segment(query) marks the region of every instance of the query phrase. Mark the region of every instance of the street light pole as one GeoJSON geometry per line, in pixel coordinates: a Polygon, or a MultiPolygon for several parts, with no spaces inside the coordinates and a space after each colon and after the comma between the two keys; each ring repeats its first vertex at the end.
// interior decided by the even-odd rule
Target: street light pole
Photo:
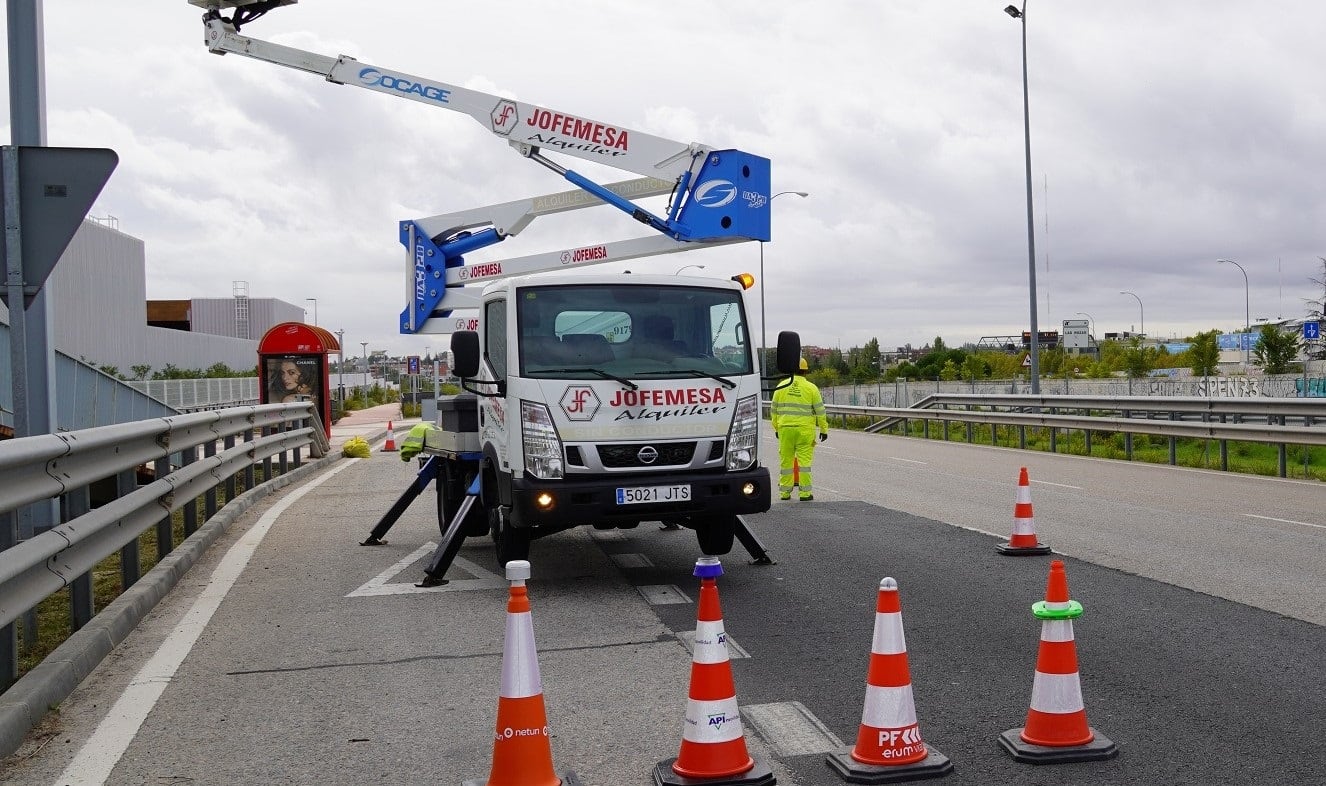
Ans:
{"type": "Polygon", "coordinates": [[[1237,267],[1243,274],[1245,281],[1245,337],[1241,340],[1247,343],[1245,347],[1245,366],[1250,365],[1250,351],[1251,345],[1250,336],[1246,335],[1250,332],[1250,300],[1248,276],[1242,265],[1230,259],[1218,259],[1217,263],[1228,263],[1237,267]]]}
{"type": "Polygon", "coordinates": [[[369,368],[366,348],[368,341],[364,341],[360,342],[363,349],[364,367],[364,377],[363,379],[365,392],[368,389],[368,374],[369,368]]]}
{"type": "Polygon", "coordinates": [[[344,358],[343,341],[344,329],[340,329],[336,333],[338,340],[338,396],[340,400],[342,408],[344,408],[344,358]]]}
{"type": "Polygon", "coordinates": [[[306,301],[311,301],[313,304],[313,308],[314,318],[313,323],[315,326],[318,324],[317,309],[317,298],[305,298],[306,301]]]}
{"type": "Polygon", "coordinates": [[[1025,10],[1028,0],[1023,0],[1022,10],[1010,4],[1003,10],[1013,18],[1021,21],[1022,32],[1022,54],[1025,158],[1026,172],[1026,193],[1030,306],[1030,380],[1032,395],[1040,394],[1039,371],[1039,352],[1035,260],[1032,168],[1029,117],[1029,98],[1025,10]]]}
{"type": "Polygon", "coordinates": [[[1095,355],[1098,359],[1099,352],[1098,351],[1099,347],[1098,340],[1095,334],[1094,323],[1094,318],[1089,314],[1085,312],[1074,312],[1078,315],[1087,316],[1090,323],[1090,344],[1095,342],[1097,351],[1096,351],[1095,355]]]}
{"type": "Polygon", "coordinates": [[[1129,295],[1133,297],[1137,300],[1139,306],[1140,326],[1140,334],[1144,339],[1146,334],[1145,332],[1144,311],[1142,301],[1140,297],[1131,291],[1121,291],[1120,294],[1125,295],[1129,295]]]}
{"type": "MultiPolygon", "coordinates": [[[[767,354],[767,334],[765,305],[767,288],[764,277],[764,241],[759,241],[759,271],[760,287],[761,337],[760,371],[762,376],[766,376],[767,354]]],[[[809,196],[808,192],[800,191],[781,191],[770,197],[770,203],[778,197],[787,194],[794,194],[800,197],[805,198],[809,196]]]]}

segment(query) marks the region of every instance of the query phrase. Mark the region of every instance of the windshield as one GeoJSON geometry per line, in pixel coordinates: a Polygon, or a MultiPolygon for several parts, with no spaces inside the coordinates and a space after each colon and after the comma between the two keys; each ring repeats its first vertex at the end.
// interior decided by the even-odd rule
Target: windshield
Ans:
{"type": "Polygon", "coordinates": [[[521,376],[529,378],[587,379],[610,376],[629,379],[638,376],[659,379],[751,374],[752,362],[740,291],[723,288],[669,286],[638,284],[591,284],[520,288],[518,296],[518,327],[521,376]]]}

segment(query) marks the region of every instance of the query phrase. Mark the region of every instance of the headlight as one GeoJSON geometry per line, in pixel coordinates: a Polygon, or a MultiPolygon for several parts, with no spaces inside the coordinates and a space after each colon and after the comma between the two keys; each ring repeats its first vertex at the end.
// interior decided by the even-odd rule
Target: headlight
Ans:
{"type": "Polygon", "coordinates": [[[726,465],[728,470],[745,470],[756,463],[759,416],[758,399],[755,395],[738,400],[728,435],[726,465]]]}
{"type": "Polygon", "coordinates": [[[526,470],[535,477],[543,479],[559,479],[564,477],[564,469],[562,445],[547,406],[541,403],[521,400],[521,419],[524,465],[526,470]]]}

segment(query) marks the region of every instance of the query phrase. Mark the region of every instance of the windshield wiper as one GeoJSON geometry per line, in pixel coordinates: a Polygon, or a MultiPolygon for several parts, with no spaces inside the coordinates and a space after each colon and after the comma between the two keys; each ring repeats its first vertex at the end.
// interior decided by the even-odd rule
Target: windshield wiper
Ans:
{"type": "Polygon", "coordinates": [[[631,390],[636,390],[640,387],[629,379],[608,373],[599,369],[588,367],[570,367],[566,368],[542,369],[534,373],[592,373],[604,379],[610,379],[617,382],[631,390]]]}
{"type": "Polygon", "coordinates": [[[673,370],[655,370],[640,372],[635,375],[641,377],[648,376],[678,374],[685,374],[694,377],[707,377],[723,384],[726,388],[731,389],[737,387],[736,383],[725,377],[717,375],[697,369],[677,369],[673,370]]]}

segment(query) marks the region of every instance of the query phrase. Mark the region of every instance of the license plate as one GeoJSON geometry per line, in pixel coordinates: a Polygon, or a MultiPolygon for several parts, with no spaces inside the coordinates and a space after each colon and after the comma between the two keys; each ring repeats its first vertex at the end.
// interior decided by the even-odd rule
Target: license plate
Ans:
{"type": "Polygon", "coordinates": [[[616,489],[617,504],[622,505],[646,503],[656,503],[685,502],[691,500],[691,489],[690,485],[682,485],[637,487],[625,487],[616,489]]]}

